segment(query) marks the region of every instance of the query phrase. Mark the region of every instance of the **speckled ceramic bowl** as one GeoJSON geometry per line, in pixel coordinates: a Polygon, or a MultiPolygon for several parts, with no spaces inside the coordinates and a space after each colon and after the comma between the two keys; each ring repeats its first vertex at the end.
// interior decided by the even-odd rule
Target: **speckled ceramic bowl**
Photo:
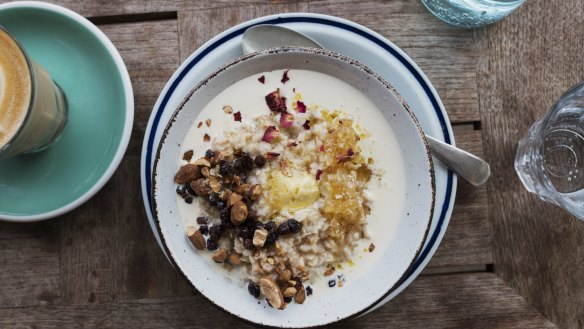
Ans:
{"type": "MultiPolygon", "coordinates": [[[[153,210],[157,226],[167,252],[174,266],[201,295],[225,311],[247,321],[264,326],[289,328],[322,326],[361,315],[377,305],[399,285],[413,264],[425,241],[433,213],[435,188],[433,163],[422,129],[402,97],[380,76],[354,60],[330,51],[299,48],[280,48],[251,54],[233,61],[212,74],[193,89],[176,111],[165,130],[158,148],[153,173],[153,210]],[[303,305],[291,304],[283,311],[270,308],[263,300],[259,302],[249,295],[246,288],[237,286],[227,279],[227,272],[218,273],[199,256],[186,237],[184,225],[179,217],[173,178],[178,166],[182,142],[190,128],[197,120],[197,116],[209,101],[233,83],[251,75],[283,68],[292,69],[304,69],[324,73],[344,81],[369,97],[380,110],[393,130],[402,150],[406,176],[405,199],[397,228],[387,248],[374,250],[381,255],[369,267],[365,273],[348,281],[342,289],[332,289],[326,293],[311,295],[303,305]]],[[[383,196],[378,196],[377,202],[383,202],[383,196]]],[[[382,236],[384,232],[373,232],[382,236]]]]}

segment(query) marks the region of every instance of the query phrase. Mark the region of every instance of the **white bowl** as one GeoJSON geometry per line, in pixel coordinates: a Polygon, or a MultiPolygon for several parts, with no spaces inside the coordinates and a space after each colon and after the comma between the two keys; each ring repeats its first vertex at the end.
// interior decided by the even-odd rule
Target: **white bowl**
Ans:
{"type": "MultiPolygon", "coordinates": [[[[153,210],[156,223],[165,248],[174,266],[201,295],[225,311],[250,322],[267,326],[291,328],[319,326],[358,316],[366,312],[388,296],[404,279],[424,244],[430,225],[433,212],[435,191],[432,159],[422,130],[412,112],[399,94],[377,74],[354,60],[331,51],[291,47],[268,50],[242,57],[217,70],[193,89],[175,112],[164,132],[156,156],[153,175],[153,210]],[[365,274],[348,281],[344,288],[308,297],[303,305],[291,304],[283,311],[273,309],[251,297],[245,288],[236,286],[226,279],[226,273],[220,273],[208,266],[192,247],[186,238],[184,225],[178,215],[174,178],[181,151],[180,145],[202,109],[217,95],[235,82],[252,75],[278,69],[306,69],[327,74],[343,81],[365,94],[377,107],[392,128],[402,151],[406,175],[405,198],[396,231],[387,248],[374,250],[380,255],[365,274]]],[[[383,202],[383,196],[379,196],[377,202],[383,202]]]]}

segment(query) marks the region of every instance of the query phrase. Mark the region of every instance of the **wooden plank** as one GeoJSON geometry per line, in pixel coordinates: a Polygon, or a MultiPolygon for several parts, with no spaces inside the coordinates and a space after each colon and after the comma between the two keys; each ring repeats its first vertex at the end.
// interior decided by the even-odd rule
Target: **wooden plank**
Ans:
{"type": "Polygon", "coordinates": [[[128,69],[131,78],[134,91],[135,115],[132,136],[126,155],[139,155],[141,151],[143,138],[147,123],[155,102],[167,81],[179,65],[177,20],[164,20],[160,21],[134,23],[103,25],[99,27],[112,41],[120,53],[128,69]]]}
{"type": "Polygon", "coordinates": [[[251,19],[263,16],[280,13],[291,12],[301,12],[309,10],[307,3],[274,3],[272,4],[264,4],[242,5],[209,9],[179,11],[178,15],[178,19],[180,42],[180,56],[182,62],[202,44],[216,35],[233,26],[251,19]]]}
{"type": "MultiPolygon", "coordinates": [[[[437,275],[421,277],[399,296],[371,314],[349,322],[344,322],[330,328],[518,328],[554,328],[554,326],[528,305],[524,299],[517,295],[492,273],[458,275],[437,275]]],[[[234,317],[227,316],[202,298],[190,297],[135,301],[118,304],[107,304],[90,307],[78,305],[68,306],[0,309],[0,327],[31,326],[46,328],[77,328],[81,324],[86,328],[120,328],[124,327],[139,328],[185,327],[192,328],[252,328],[234,317]]]]}
{"type": "Polygon", "coordinates": [[[477,31],[477,48],[479,52],[479,94],[485,150],[485,156],[492,166],[493,178],[488,182],[490,217],[492,223],[495,269],[505,282],[518,291],[549,319],[562,328],[582,328],[584,324],[583,312],[584,308],[582,273],[584,266],[584,250],[581,245],[584,238],[584,224],[557,207],[545,203],[526,191],[514,171],[514,159],[518,140],[524,137],[535,119],[543,115],[565,90],[584,78],[584,63],[581,56],[584,51],[584,35],[575,27],[584,23],[584,7],[582,1],[528,1],[509,17],[490,27],[477,31]]]}
{"type": "Polygon", "coordinates": [[[139,156],[146,124],[158,95],[164,84],[178,65],[178,38],[176,20],[151,22],[107,25],[100,27],[112,40],[119,50],[129,70],[133,83],[136,107],[134,129],[128,151],[116,173],[102,191],[80,208],[66,216],[62,223],[62,233],[63,243],[61,249],[63,295],[67,303],[98,303],[137,298],[183,295],[191,293],[183,280],[179,280],[176,274],[159,249],[151,231],[143,207],[139,175],[140,161],[139,156]]]}
{"type": "Polygon", "coordinates": [[[424,8],[420,1],[337,1],[330,0],[310,2],[310,12],[333,15],[351,20],[370,28],[386,37],[406,52],[422,69],[435,87],[442,100],[452,122],[471,122],[480,120],[477,95],[476,56],[476,50],[472,31],[452,27],[438,20],[424,8]]]}
{"type": "MultiPolygon", "coordinates": [[[[487,264],[492,264],[492,250],[490,232],[490,223],[488,217],[487,194],[485,186],[475,187],[460,178],[458,184],[458,189],[452,216],[447,230],[439,248],[427,267],[442,267],[487,264]]],[[[481,157],[483,156],[481,130],[468,130],[464,129],[454,129],[457,146],[481,157]]]]}
{"type": "Polygon", "coordinates": [[[58,304],[61,298],[59,274],[60,274],[59,246],[61,241],[59,232],[60,218],[44,222],[23,224],[17,223],[0,222],[0,307],[19,307],[37,305],[47,305],[58,304]]]}
{"type": "MultiPolygon", "coordinates": [[[[195,1],[189,0],[110,0],[106,1],[100,0],[86,0],[82,1],[72,0],[49,0],[48,2],[60,5],[75,11],[86,17],[130,15],[149,13],[172,12],[182,10],[220,8],[232,6],[235,3],[239,4],[260,5],[276,3],[292,3],[307,2],[304,0],[240,0],[235,1],[227,0],[199,0],[195,1]]],[[[0,0],[0,3],[11,1],[9,0],[0,0]]]]}

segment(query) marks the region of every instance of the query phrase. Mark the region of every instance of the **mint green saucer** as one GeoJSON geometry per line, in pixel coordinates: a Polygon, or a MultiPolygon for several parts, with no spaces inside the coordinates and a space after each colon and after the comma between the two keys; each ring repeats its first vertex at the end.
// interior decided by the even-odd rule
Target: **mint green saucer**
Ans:
{"type": "Polygon", "coordinates": [[[106,36],[90,22],[81,16],[67,9],[54,5],[36,2],[14,2],[0,5],[0,24],[23,45],[29,56],[47,69],[55,81],[63,90],[68,100],[69,120],[59,140],[50,148],[37,154],[20,156],[0,161],[0,219],[15,221],[33,221],[55,217],[73,209],[89,199],[107,182],[121,161],[130,137],[134,111],[132,87],[127,70],[118,52],[106,36]]]}

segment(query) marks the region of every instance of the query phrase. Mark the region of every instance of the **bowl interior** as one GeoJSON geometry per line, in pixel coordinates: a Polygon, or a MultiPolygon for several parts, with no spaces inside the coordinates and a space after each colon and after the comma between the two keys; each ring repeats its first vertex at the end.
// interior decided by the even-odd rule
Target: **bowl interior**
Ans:
{"type": "MultiPolygon", "coordinates": [[[[374,73],[353,60],[325,50],[311,50],[299,48],[286,48],[251,54],[225,66],[196,86],[176,112],[163,134],[154,165],[153,184],[154,215],[166,249],[175,266],[198,291],[219,307],[246,320],[265,325],[280,327],[301,327],[323,325],[361,314],[388,295],[397,285],[413,263],[425,240],[430,224],[434,202],[434,180],[432,163],[421,128],[403,100],[388,84],[374,73]],[[395,161],[403,161],[405,172],[404,202],[398,213],[399,221],[386,247],[375,251],[379,254],[375,262],[369,265],[365,273],[352,279],[341,289],[334,289],[324,294],[310,296],[303,305],[291,304],[283,311],[274,310],[250,297],[246,290],[230,282],[226,275],[207,265],[192,247],[185,236],[185,229],[178,213],[173,180],[181,150],[180,146],[191,126],[197,122],[197,115],[216,95],[235,82],[252,75],[279,69],[305,69],[327,74],[343,81],[360,91],[374,103],[392,129],[403,156],[395,161]]],[[[378,202],[383,202],[383,195],[377,196],[378,202]]],[[[385,232],[375,232],[381,235],[385,232]]]]}

